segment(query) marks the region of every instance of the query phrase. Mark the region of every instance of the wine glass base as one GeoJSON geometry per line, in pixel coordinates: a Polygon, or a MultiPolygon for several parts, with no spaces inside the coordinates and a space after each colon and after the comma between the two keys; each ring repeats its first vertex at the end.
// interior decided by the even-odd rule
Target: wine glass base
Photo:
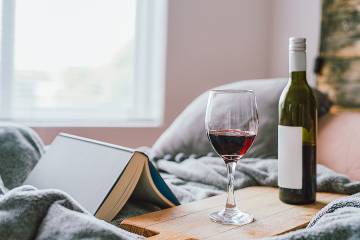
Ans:
{"type": "Polygon", "coordinates": [[[226,209],[209,214],[210,219],[215,222],[227,225],[236,225],[240,226],[243,225],[248,224],[254,221],[254,217],[237,209],[230,209],[228,208],[226,209]]]}

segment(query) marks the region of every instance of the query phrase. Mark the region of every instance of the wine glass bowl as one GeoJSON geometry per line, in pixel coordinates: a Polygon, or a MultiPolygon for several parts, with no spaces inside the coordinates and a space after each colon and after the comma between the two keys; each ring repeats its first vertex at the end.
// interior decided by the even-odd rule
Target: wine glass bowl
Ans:
{"type": "Polygon", "coordinates": [[[250,90],[210,90],[206,112],[205,123],[206,132],[209,140],[214,150],[224,161],[227,167],[228,179],[227,189],[228,193],[225,209],[210,214],[209,216],[212,221],[225,224],[243,225],[252,222],[254,218],[250,215],[239,210],[236,205],[236,201],[234,193],[234,174],[237,162],[241,159],[251,146],[257,134],[258,128],[258,118],[256,100],[254,92],[250,90]]]}

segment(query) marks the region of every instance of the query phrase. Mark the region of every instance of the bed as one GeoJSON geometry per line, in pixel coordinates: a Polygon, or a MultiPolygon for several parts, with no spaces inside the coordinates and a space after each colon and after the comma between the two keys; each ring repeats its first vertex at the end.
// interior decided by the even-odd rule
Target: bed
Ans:
{"type": "MultiPolygon", "coordinates": [[[[142,237],[127,232],[117,227],[123,218],[161,209],[159,207],[145,202],[130,201],[111,224],[98,220],[90,214],[68,194],[56,189],[38,190],[31,186],[22,186],[22,183],[45,151],[44,145],[38,135],[32,130],[24,126],[11,123],[0,123],[0,239],[141,239],[142,237]]],[[[360,154],[357,140],[360,135],[360,129],[358,125],[359,113],[329,113],[331,104],[326,95],[316,91],[320,119],[319,134],[319,160],[317,180],[318,191],[342,193],[352,195],[329,205],[316,216],[306,229],[276,237],[276,239],[353,239],[360,238],[360,195],[356,193],[360,192],[360,168],[357,168],[360,154]]],[[[207,93],[204,93],[192,102],[177,118],[174,122],[160,137],[152,147],[144,147],[140,149],[146,151],[172,190],[183,204],[223,193],[226,186],[226,169],[212,150],[206,138],[203,124],[204,120],[207,93]]],[[[237,164],[235,189],[251,186],[277,186],[277,101],[286,82],[285,78],[241,81],[218,87],[220,88],[253,89],[257,96],[260,119],[259,133],[251,149],[244,160],[237,164]]]]}

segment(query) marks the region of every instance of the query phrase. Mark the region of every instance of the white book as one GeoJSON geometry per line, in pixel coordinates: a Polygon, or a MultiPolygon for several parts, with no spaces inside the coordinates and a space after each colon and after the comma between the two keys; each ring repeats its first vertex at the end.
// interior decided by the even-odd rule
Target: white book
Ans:
{"type": "Polygon", "coordinates": [[[54,188],[59,189],[69,194],[90,212],[99,218],[110,222],[119,212],[131,196],[136,199],[151,202],[165,208],[180,204],[175,196],[168,187],[156,169],[145,154],[131,149],[115,145],[94,140],[62,133],[58,135],[28,177],[24,184],[35,186],[40,189],[54,188]]]}

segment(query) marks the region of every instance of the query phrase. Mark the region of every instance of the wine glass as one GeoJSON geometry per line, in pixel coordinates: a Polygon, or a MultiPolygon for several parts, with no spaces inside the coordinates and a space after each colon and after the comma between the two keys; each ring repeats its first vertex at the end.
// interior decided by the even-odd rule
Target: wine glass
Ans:
{"type": "Polygon", "coordinates": [[[258,128],[258,117],[255,93],[250,90],[211,90],[209,95],[206,112],[205,125],[209,141],[216,152],[224,161],[226,165],[228,178],[227,189],[227,199],[225,209],[210,214],[209,216],[212,221],[224,224],[243,225],[251,222],[255,219],[250,215],[239,210],[236,205],[236,201],[234,193],[234,174],[237,161],[240,160],[251,146],[257,134],[258,128]]]}

